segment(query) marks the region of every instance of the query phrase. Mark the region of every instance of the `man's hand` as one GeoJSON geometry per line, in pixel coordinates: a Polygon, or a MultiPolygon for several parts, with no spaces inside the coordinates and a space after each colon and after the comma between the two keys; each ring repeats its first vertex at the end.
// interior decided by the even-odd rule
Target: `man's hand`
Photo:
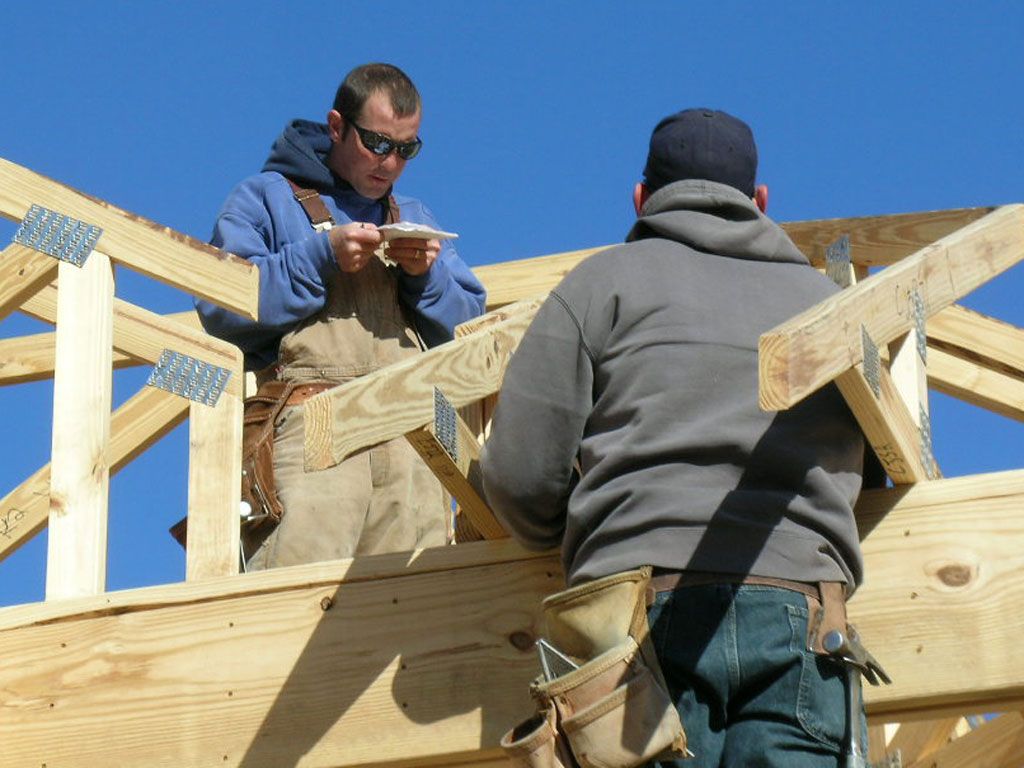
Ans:
{"type": "Polygon", "coordinates": [[[410,275],[420,275],[425,274],[436,260],[441,248],[440,241],[435,239],[425,240],[414,238],[395,238],[388,243],[387,257],[397,263],[402,270],[410,275]]]}
{"type": "Polygon", "coordinates": [[[358,222],[354,222],[340,226],[334,226],[328,232],[330,243],[336,259],[340,268],[343,272],[356,272],[364,268],[371,258],[374,258],[374,252],[383,241],[383,236],[372,223],[358,222]]]}

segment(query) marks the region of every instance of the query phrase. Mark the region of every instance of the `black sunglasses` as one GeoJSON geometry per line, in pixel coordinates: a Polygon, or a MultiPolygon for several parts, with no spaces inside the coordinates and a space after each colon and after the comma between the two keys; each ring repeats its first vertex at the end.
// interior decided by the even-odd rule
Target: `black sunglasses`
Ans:
{"type": "Polygon", "coordinates": [[[412,141],[406,142],[398,142],[391,138],[382,134],[362,128],[349,118],[348,122],[356,131],[363,146],[369,151],[378,156],[385,156],[394,151],[404,160],[412,159],[418,154],[422,146],[422,140],[418,137],[412,141]]]}

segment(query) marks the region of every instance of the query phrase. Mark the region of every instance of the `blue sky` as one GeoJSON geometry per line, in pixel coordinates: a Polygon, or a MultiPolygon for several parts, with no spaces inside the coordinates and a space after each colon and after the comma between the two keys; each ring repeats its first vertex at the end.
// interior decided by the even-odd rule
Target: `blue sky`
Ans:
{"type": "MultiPolygon", "coordinates": [[[[425,199],[445,228],[459,232],[458,250],[471,266],[619,242],[631,224],[630,188],[639,177],[650,129],[663,115],[691,105],[723,108],[749,121],[758,137],[762,180],[771,186],[770,215],[781,221],[854,216],[1024,202],[1024,58],[1024,3],[755,3],[611,2],[251,2],[3,3],[0,14],[5,41],[0,77],[0,156],[203,240],[231,186],[259,169],[273,139],[291,118],[323,119],[341,77],[353,66],[371,60],[393,61],[413,76],[424,98],[423,149],[399,183],[402,191],[425,199]]],[[[186,430],[183,426],[111,480],[108,589],[172,582],[183,577],[184,555],[165,531],[185,510],[186,430]]],[[[933,395],[933,430],[937,458],[947,476],[1024,467],[1024,425],[933,395]]],[[[0,389],[4,419],[0,496],[49,460],[52,384],[26,384],[0,389]]],[[[0,606],[43,599],[46,548],[44,533],[0,564],[0,606]]],[[[1018,266],[963,301],[972,308],[1024,327],[1024,267],[1018,266]]],[[[189,297],[120,269],[117,295],[162,313],[190,308],[189,297]]],[[[115,402],[139,389],[148,372],[132,370],[115,375],[115,402]]],[[[16,315],[0,324],[0,337],[47,330],[16,315]]],[[[10,241],[16,226],[2,221],[0,245],[10,241]]]]}

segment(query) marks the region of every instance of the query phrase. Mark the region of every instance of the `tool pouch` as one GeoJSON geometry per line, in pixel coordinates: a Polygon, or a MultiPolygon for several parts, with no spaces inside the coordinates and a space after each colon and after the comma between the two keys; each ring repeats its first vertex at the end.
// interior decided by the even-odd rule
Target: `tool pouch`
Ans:
{"type": "Polygon", "coordinates": [[[275,423],[288,398],[296,386],[296,382],[276,380],[265,381],[255,394],[244,401],[243,408],[241,499],[249,504],[252,511],[248,525],[253,529],[279,522],[283,514],[283,507],[276,492],[273,464],[275,423]]]}
{"type": "Polygon", "coordinates": [[[556,712],[554,707],[548,707],[509,731],[501,740],[500,745],[514,768],[575,768],[575,763],[566,751],[566,745],[558,736],[556,728],[556,712]]]}
{"type": "MultiPolygon", "coordinates": [[[[686,754],[686,737],[677,712],[671,700],[649,637],[646,592],[652,569],[646,568],[615,574],[552,595],[542,603],[547,638],[557,649],[583,662],[576,670],[549,681],[537,680],[530,689],[555,736],[554,755],[561,740],[569,746],[574,762],[565,765],[586,768],[632,768],[652,760],[680,758],[686,754]],[[554,725],[550,725],[550,711],[556,714],[554,725]]],[[[539,723],[534,733],[547,733],[539,723]]],[[[545,763],[522,763],[531,768],[545,763]]]]}

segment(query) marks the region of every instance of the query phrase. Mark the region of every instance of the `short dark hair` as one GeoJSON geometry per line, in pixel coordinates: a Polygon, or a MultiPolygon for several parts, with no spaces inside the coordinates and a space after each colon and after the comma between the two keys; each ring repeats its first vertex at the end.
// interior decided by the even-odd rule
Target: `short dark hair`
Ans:
{"type": "Polygon", "coordinates": [[[382,91],[389,97],[391,106],[396,116],[403,117],[413,115],[421,109],[420,95],[409,77],[398,67],[385,63],[370,63],[359,66],[349,72],[337,90],[333,106],[346,120],[345,130],[347,133],[349,121],[360,119],[365,102],[375,92],[382,91]]]}

